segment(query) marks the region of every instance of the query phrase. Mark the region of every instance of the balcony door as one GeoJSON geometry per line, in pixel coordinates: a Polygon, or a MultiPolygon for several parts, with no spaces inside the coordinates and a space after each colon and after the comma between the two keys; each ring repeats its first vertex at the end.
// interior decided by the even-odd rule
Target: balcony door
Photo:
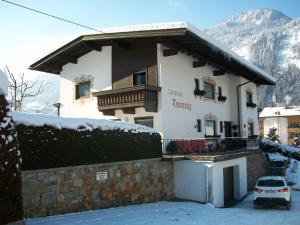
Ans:
{"type": "Polygon", "coordinates": [[[225,137],[232,137],[232,122],[230,122],[224,121],[224,127],[225,133],[225,137]]]}

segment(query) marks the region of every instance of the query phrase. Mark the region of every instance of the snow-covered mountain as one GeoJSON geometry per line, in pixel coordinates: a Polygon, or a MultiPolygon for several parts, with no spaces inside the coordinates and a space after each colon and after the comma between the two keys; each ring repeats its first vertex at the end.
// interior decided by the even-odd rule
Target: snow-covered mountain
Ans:
{"type": "Polygon", "coordinates": [[[278,102],[282,102],[289,98],[289,104],[300,105],[300,18],[292,20],[281,12],[269,9],[255,9],[240,13],[210,28],[205,30],[210,35],[215,39],[222,43],[246,59],[270,73],[277,78],[277,84],[275,88],[270,86],[261,86],[259,90],[259,101],[261,106],[272,105],[272,98],[273,90],[278,102]]]}

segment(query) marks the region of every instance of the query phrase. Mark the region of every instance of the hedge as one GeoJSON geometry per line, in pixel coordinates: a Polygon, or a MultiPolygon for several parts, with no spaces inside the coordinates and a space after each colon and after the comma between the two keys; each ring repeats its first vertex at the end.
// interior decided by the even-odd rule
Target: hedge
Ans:
{"type": "Polygon", "coordinates": [[[21,123],[16,125],[23,163],[22,170],[28,170],[41,169],[91,164],[112,162],[136,160],[141,159],[156,158],[161,157],[161,136],[157,133],[134,133],[117,130],[102,130],[98,128],[93,130],[78,130],[62,128],[60,129],[47,125],[41,126],[28,126],[21,123]]]}
{"type": "Polygon", "coordinates": [[[22,219],[23,215],[22,199],[21,190],[21,162],[20,153],[18,149],[18,145],[16,133],[15,128],[10,116],[10,108],[4,96],[0,94],[0,225],[5,224],[9,222],[16,221],[22,219]]]}

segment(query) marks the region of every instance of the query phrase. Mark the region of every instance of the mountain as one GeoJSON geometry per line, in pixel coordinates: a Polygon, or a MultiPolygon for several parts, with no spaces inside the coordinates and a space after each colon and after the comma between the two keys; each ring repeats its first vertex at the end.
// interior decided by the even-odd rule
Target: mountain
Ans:
{"type": "Polygon", "coordinates": [[[277,102],[282,102],[287,101],[292,105],[300,105],[300,18],[292,20],[281,12],[270,9],[256,9],[243,12],[231,17],[228,19],[205,30],[213,38],[225,45],[238,54],[269,73],[277,79],[277,83],[275,87],[271,86],[260,86],[258,91],[259,103],[261,107],[272,105],[272,94],[274,93],[277,102]]]}

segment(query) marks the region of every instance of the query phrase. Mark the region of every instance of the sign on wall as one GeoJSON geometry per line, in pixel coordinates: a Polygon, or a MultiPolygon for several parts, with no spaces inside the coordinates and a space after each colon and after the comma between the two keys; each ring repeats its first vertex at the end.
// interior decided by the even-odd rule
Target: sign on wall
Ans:
{"type": "Polygon", "coordinates": [[[99,181],[106,181],[107,179],[107,172],[97,172],[96,175],[96,180],[99,181]]]}

